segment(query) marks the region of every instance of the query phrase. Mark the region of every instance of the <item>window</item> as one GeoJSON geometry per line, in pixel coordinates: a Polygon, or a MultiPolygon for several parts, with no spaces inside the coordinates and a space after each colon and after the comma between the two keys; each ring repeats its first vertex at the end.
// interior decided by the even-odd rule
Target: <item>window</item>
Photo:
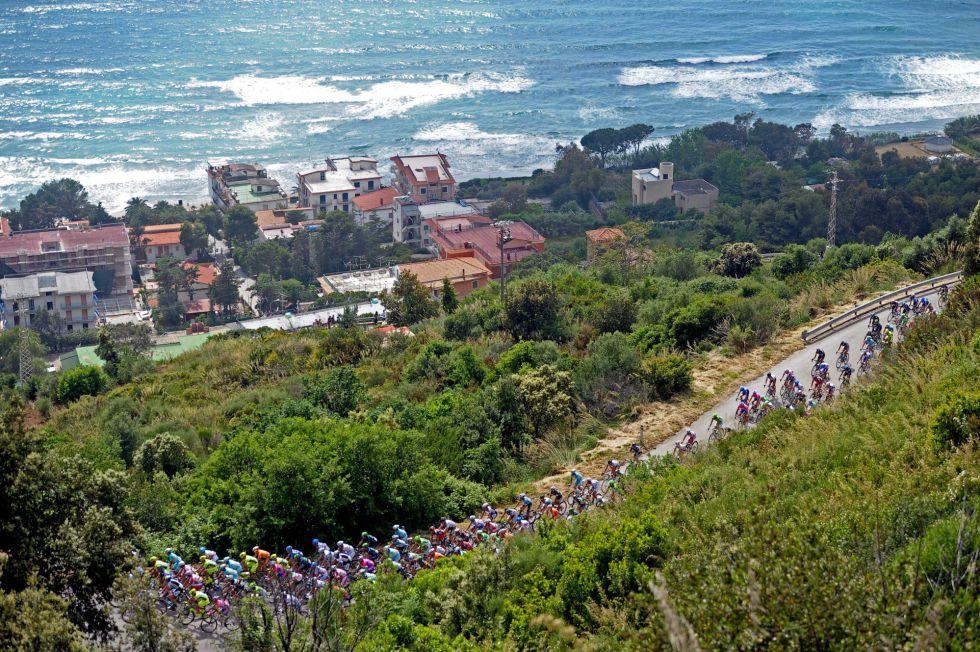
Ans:
{"type": "Polygon", "coordinates": [[[83,294],[83,295],[80,296],[82,306],[86,306],[87,304],[87,296],[83,294]]]}
{"type": "Polygon", "coordinates": [[[368,188],[369,190],[373,190],[374,188],[374,182],[373,180],[369,180],[368,183],[368,188]]]}
{"type": "Polygon", "coordinates": [[[14,326],[18,326],[20,323],[20,316],[18,315],[14,315],[13,322],[14,326]]]}
{"type": "Polygon", "coordinates": [[[355,188],[360,188],[361,186],[359,181],[355,181],[353,185],[354,185],[355,188]]]}
{"type": "Polygon", "coordinates": [[[68,324],[67,326],[67,330],[69,331],[73,331],[73,324],[68,324]]]}
{"type": "Polygon", "coordinates": [[[82,325],[83,330],[84,329],[88,329],[89,328],[89,324],[86,322],[85,321],[82,325]]]}
{"type": "Polygon", "coordinates": [[[479,284],[478,280],[473,280],[472,283],[472,289],[478,289],[479,285],[479,284]]]}
{"type": "Polygon", "coordinates": [[[663,176],[664,181],[669,179],[669,174],[665,173],[663,176]]]}
{"type": "Polygon", "coordinates": [[[325,172],[321,171],[319,174],[320,180],[321,181],[325,181],[325,172]]]}
{"type": "Polygon", "coordinates": [[[12,305],[12,309],[15,313],[16,312],[19,310],[19,303],[15,301],[12,305]]]}
{"type": "Polygon", "coordinates": [[[442,193],[448,193],[448,190],[449,192],[448,186],[443,186],[442,189],[442,193]]]}
{"type": "Polygon", "coordinates": [[[326,203],[326,195],[320,195],[319,198],[319,202],[321,205],[325,205],[326,203]]]}
{"type": "Polygon", "coordinates": [[[48,301],[46,304],[46,308],[48,311],[52,311],[54,308],[54,304],[52,301],[48,301]]]}
{"type": "Polygon", "coordinates": [[[347,204],[343,204],[343,211],[347,212],[348,210],[349,212],[349,205],[347,204]]]}
{"type": "Polygon", "coordinates": [[[336,200],[338,199],[338,196],[335,192],[333,195],[333,199],[336,200]]]}
{"type": "Polygon", "coordinates": [[[29,301],[29,310],[32,311],[35,309],[35,302],[33,298],[30,298],[29,301]]]}
{"type": "Polygon", "coordinates": [[[420,190],[420,194],[425,195],[427,191],[427,188],[425,187],[421,187],[420,190]]]}
{"type": "Polygon", "coordinates": [[[345,192],[342,194],[342,198],[345,202],[349,200],[349,193],[345,192]]]}

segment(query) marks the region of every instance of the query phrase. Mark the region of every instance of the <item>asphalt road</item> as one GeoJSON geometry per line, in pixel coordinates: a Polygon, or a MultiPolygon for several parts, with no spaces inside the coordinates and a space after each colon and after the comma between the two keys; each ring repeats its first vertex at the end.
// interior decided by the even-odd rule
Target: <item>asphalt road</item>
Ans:
{"type": "MultiPolygon", "coordinates": [[[[855,369],[852,383],[858,378],[857,363],[860,356],[860,348],[866,334],[870,316],[810,344],[773,366],[768,372],[773,374],[778,380],[786,368],[791,369],[805,386],[809,386],[811,362],[817,348],[821,348],[826,354],[826,360],[830,366],[832,383],[839,387],[835,352],[841,341],[849,341],[851,366],[855,369]]],[[[675,435],[660,443],[650,451],[650,455],[661,455],[672,454],[676,443],[680,442],[689,428],[696,433],[701,446],[707,445],[707,436],[712,414],[719,414],[726,426],[733,427],[735,423],[735,410],[737,406],[737,391],[720,401],[710,410],[701,415],[693,424],[678,431],[675,435]]],[[[744,386],[754,391],[764,394],[764,380],[766,376],[765,372],[744,386]]],[[[890,309],[886,308],[877,313],[883,325],[887,324],[890,309]]],[[[935,306],[938,304],[938,291],[923,295],[935,306]]]]}

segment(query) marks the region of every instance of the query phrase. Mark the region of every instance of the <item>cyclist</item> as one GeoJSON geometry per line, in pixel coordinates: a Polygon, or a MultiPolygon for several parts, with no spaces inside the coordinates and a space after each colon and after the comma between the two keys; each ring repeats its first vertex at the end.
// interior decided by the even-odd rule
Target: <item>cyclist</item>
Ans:
{"type": "Polygon", "coordinates": [[[869,334],[865,338],[862,350],[873,350],[876,344],[875,340],[873,336],[869,334]]]}
{"type": "Polygon", "coordinates": [[[248,569],[249,576],[254,576],[258,569],[258,560],[255,556],[246,554],[245,552],[242,552],[239,557],[244,567],[248,569]]]}
{"type": "Polygon", "coordinates": [[[675,451],[690,452],[694,446],[697,440],[697,434],[688,428],[681,440],[675,444],[675,451]]]}
{"type": "Polygon", "coordinates": [[[467,518],[470,522],[470,529],[476,531],[481,531],[484,529],[485,525],[484,521],[476,517],[476,515],[471,515],[467,518]]]}
{"type": "Polygon", "coordinates": [[[365,531],[361,533],[361,542],[360,547],[370,547],[372,548],[378,545],[378,539],[365,531]]]}
{"type": "Polygon", "coordinates": [[[765,384],[767,394],[775,395],[776,389],[776,378],[768,371],[764,382],[765,384]]]}
{"type": "Polygon", "coordinates": [[[716,413],[714,413],[711,418],[709,425],[709,432],[713,432],[718,431],[723,429],[723,419],[716,413]]]}
{"type": "Polygon", "coordinates": [[[846,341],[841,341],[837,349],[837,354],[849,354],[849,343],[846,341]]]}
{"type": "Polygon", "coordinates": [[[258,561],[258,570],[261,572],[265,572],[271,557],[271,553],[256,546],[252,548],[252,553],[258,561]]]}
{"type": "Polygon", "coordinates": [[[737,396],[737,401],[748,401],[750,394],[750,390],[746,387],[743,386],[739,388],[737,396]]]}
{"type": "Polygon", "coordinates": [[[811,362],[813,362],[817,365],[823,363],[825,357],[825,353],[821,348],[817,348],[811,362]]]}
{"type": "Polygon", "coordinates": [[[638,461],[642,453],[642,449],[638,443],[635,442],[631,444],[630,449],[634,461],[638,461]]]}
{"type": "Polygon", "coordinates": [[[196,601],[198,611],[203,615],[211,604],[211,599],[206,592],[199,590],[195,590],[192,594],[193,599],[196,601]]]}
{"type": "Polygon", "coordinates": [[[815,370],[815,375],[825,379],[829,376],[829,365],[823,362],[816,365],[815,370]]]}
{"type": "Polygon", "coordinates": [[[784,370],[784,371],[781,375],[781,380],[785,382],[786,381],[793,378],[794,376],[793,371],[788,368],[784,370]]]}
{"type": "Polygon", "coordinates": [[[497,510],[491,505],[486,501],[482,506],[483,513],[489,521],[496,521],[498,514],[497,510]]]}
{"type": "Polygon", "coordinates": [[[203,545],[199,549],[199,554],[215,561],[219,560],[217,554],[215,551],[206,549],[203,545]]]}
{"type": "Polygon", "coordinates": [[[841,370],[839,380],[840,384],[848,384],[853,373],[853,368],[848,364],[841,370]]]}
{"type": "Polygon", "coordinates": [[[440,520],[440,527],[444,529],[449,533],[453,533],[457,527],[457,523],[445,517],[440,520]]]}
{"type": "Polygon", "coordinates": [[[736,420],[743,423],[747,423],[749,410],[749,406],[743,402],[739,402],[735,414],[736,420]]]}
{"type": "Polygon", "coordinates": [[[831,383],[829,381],[826,385],[826,394],[825,401],[831,401],[835,397],[836,393],[836,387],[831,383]]]}
{"type": "MultiPolygon", "coordinates": [[[[340,563],[345,565],[351,562],[354,558],[356,554],[354,547],[341,540],[337,542],[336,550],[338,559],[340,563]]],[[[393,537],[393,540],[398,540],[397,537],[393,537]]]]}
{"type": "Polygon", "coordinates": [[[621,461],[613,459],[608,461],[604,471],[604,473],[610,473],[613,478],[617,477],[622,475],[622,467],[623,465],[621,461]]]}
{"type": "Polygon", "coordinates": [[[520,493],[517,498],[519,502],[519,514],[529,519],[533,503],[532,499],[524,493],[520,493]]]}
{"type": "Polygon", "coordinates": [[[762,400],[762,396],[757,392],[753,391],[750,401],[750,405],[753,412],[758,411],[762,400]]]}
{"type": "Polygon", "coordinates": [[[401,526],[396,524],[392,527],[393,533],[394,538],[402,539],[403,540],[407,539],[407,531],[401,526]]]}
{"type": "Polygon", "coordinates": [[[581,486],[584,481],[584,477],[577,469],[573,469],[570,474],[572,483],[574,488],[577,489],[581,486]]]}
{"type": "Polygon", "coordinates": [[[894,334],[894,327],[890,324],[885,327],[883,335],[883,341],[885,345],[889,345],[893,342],[894,334]]]}

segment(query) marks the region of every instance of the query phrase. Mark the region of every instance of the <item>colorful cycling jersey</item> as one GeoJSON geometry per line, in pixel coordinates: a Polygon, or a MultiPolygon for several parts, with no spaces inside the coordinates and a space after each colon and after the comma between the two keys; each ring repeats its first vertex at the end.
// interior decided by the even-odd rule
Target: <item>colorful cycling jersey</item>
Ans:
{"type": "Polygon", "coordinates": [[[396,526],[393,531],[394,531],[394,536],[400,539],[407,539],[408,535],[405,529],[399,526],[396,526]]]}
{"type": "Polygon", "coordinates": [[[249,570],[249,572],[255,573],[259,563],[257,558],[251,555],[246,555],[244,558],[245,564],[249,570]]]}
{"type": "Polygon", "coordinates": [[[401,552],[392,546],[387,546],[385,551],[391,561],[396,562],[400,560],[401,556],[401,552]]]}
{"type": "Polygon", "coordinates": [[[207,593],[199,590],[194,592],[194,597],[197,602],[199,607],[203,609],[211,604],[211,600],[207,593]]]}

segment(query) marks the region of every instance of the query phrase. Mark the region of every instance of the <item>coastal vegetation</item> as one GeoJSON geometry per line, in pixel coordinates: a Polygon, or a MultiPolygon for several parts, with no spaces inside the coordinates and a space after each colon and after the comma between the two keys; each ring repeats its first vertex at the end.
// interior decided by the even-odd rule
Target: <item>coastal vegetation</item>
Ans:
{"type": "MultiPolygon", "coordinates": [[[[552,238],[547,251],[515,267],[502,303],[497,285],[436,303],[410,274],[384,300],[394,322],[412,333],[365,331],[350,323],[299,332],[234,332],[214,336],[198,351],[161,364],[146,360],[146,333],[101,332],[97,337],[104,368],[83,367],[17,385],[17,340],[12,331],[0,336],[3,465],[0,549],[11,555],[0,568],[0,605],[36,604],[51,622],[50,640],[67,649],[79,642],[77,630],[102,635],[111,629],[102,608],[132,549],[193,551],[203,542],[220,551],[305,544],[313,537],[350,537],[397,522],[411,529],[470,513],[485,500],[507,500],[520,488],[575,463],[613,427],[631,419],[634,409],[654,401],[666,406],[704,390],[694,380],[710,363],[760,349],[836,306],[922,276],[976,267],[980,248],[980,174],[975,163],[942,163],[934,168],[887,157],[875,164],[864,140],[837,129],[827,138],[746,118],[685,133],[670,143],[597,156],[574,145],[561,148],[555,169],[504,185],[474,181],[467,191],[497,200],[496,213],[527,220],[552,238]],[[667,206],[629,208],[626,168],[670,159],[686,175],[703,175],[722,189],[722,201],[706,215],[677,215],[667,206]],[[828,250],[824,240],[827,194],[800,186],[826,170],[826,156],[843,156],[839,245],[828,250]],[[582,229],[617,224],[625,235],[586,265],[582,229]]],[[[636,481],[627,504],[506,547],[499,557],[483,553],[446,563],[407,586],[389,578],[370,589],[373,612],[363,649],[487,645],[530,649],[569,646],[578,638],[594,647],[663,648],[678,626],[711,648],[762,644],[813,647],[837,640],[870,647],[882,635],[903,643],[930,636],[966,641],[976,607],[975,576],[957,571],[960,584],[941,587],[951,545],[975,555],[971,483],[976,398],[964,391],[976,373],[977,288],[972,282],[960,293],[950,314],[927,322],[876,382],[808,420],[781,415],[686,466],[662,465],[636,481]],[[804,622],[794,609],[817,613],[810,626],[779,637],[789,623],[804,622]],[[828,607],[834,598],[849,606],[845,616],[828,607]]],[[[200,228],[229,242],[240,262],[276,283],[306,287],[346,245],[325,237],[273,247],[246,244],[255,224],[246,215],[133,202],[126,222],[187,221],[189,242],[201,240],[200,228]]],[[[1,625],[0,640],[17,640],[34,626],[15,618],[1,625]]],[[[183,282],[174,264],[163,263],[165,292],[174,294],[183,282]]],[[[31,345],[40,357],[46,343],[39,337],[31,345]]]]}

